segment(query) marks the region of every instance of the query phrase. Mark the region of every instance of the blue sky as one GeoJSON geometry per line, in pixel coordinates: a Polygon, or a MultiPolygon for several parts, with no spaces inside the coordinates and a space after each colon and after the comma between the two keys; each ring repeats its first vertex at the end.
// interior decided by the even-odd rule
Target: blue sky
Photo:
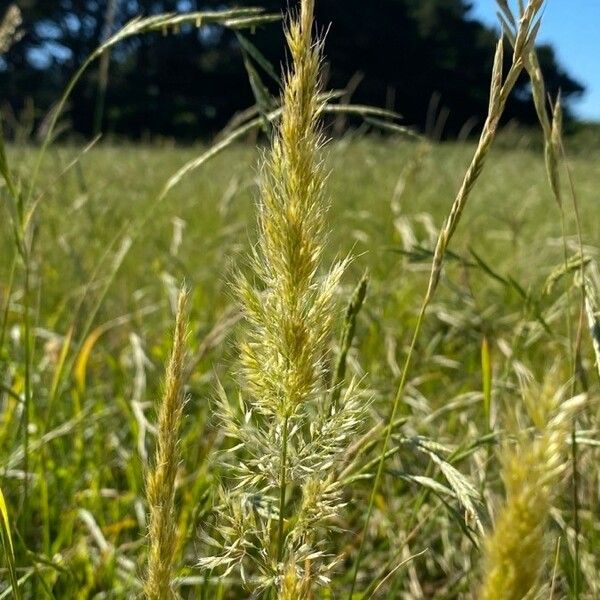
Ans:
{"type": "MultiPolygon", "coordinates": [[[[600,121],[600,0],[547,0],[540,34],[538,39],[542,42],[549,42],[554,46],[560,63],[567,68],[568,72],[586,86],[586,92],[581,100],[572,105],[576,112],[582,118],[600,121]]],[[[495,0],[471,0],[474,5],[472,15],[487,23],[497,24],[495,0]]],[[[511,5],[517,4],[513,1],[511,5]]]]}

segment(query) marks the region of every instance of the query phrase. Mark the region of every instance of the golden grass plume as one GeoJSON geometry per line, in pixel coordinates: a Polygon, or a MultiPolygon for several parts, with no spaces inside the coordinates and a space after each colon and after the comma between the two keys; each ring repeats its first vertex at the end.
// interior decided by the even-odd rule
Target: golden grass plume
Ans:
{"type": "Polygon", "coordinates": [[[562,400],[564,390],[556,385],[553,377],[549,377],[542,386],[527,382],[522,389],[526,411],[533,426],[533,433],[518,432],[516,445],[506,445],[501,452],[502,474],[506,496],[503,504],[498,511],[493,531],[489,533],[485,540],[484,578],[478,596],[479,600],[519,600],[532,597],[539,591],[540,577],[549,554],[547,526],[551,509],[561,489],[561,481],[566,467],[568,447],[567,441],[573,415],[583,404],[585,396],[577,396],[566,401],[562,400]]]}
{"type": "Polygon", "coordinates": [[[184,376],[187,293],[182,290],[179,295],[172,353],[167,368],[163,398],[158,410],[158,428],[156,454],[154,468],[147,476],[147,497],[150,514],[148,531],[149,543],[149,554],[146,580],[144,584],[145,595],[150,600],[167,600],[174,597],[171,585],[173,564],[176,545],[175,480],[180,460],[178,449],[180,428],[185,400],[184,391],[184,376]]]}

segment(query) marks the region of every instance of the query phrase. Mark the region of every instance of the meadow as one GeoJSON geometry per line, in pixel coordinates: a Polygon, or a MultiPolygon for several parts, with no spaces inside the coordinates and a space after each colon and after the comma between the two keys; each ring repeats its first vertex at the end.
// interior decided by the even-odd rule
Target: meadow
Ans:
{"type": "MultiPolygon", "coordinates": [[[[208,148],[110,143],[50,145],[42,161],[32,203],[11,213],[8,200],[1,208],[0,231],[0,456],[4,561],[0,598],[252,598],[495,598],[600,598],[599,443],[597,437],[599,377],[596,352],[600,328],[594,292],[600,286],[597,205],[600,147],[587,130],[550,145],[539,132],[501,131],[451,236],[442,238],[454,200],[478,146],[475,141],[439,143],[420,136],[386,135],[360,128],[322,146],[303,92],[289,100],[272,154],[267,140],[233,144],[179,181],[157,202],[159,192],[178,169],[208,148]],[[276,199],[294,191],[302,198],[307,250],[278,263],[292,237],[279,236],[297,215],[276,199]],[[298,155],[287,149],[286,118],[299,124],[298,155]],[[434,296],[430,297],[432,262],[439,265],[434,296]],[[321,194],[329,210],[308,200],[321,194]]],[[[14,143],[5,148],[12,179],[26,191],[40,149],[14,143]]],[[[309,73],[312,55],[298,48],[297,73],[309,73]]],[[[291,71],[287,89],[311,85],[291,71]]],[[[7,179],[0,191],[13,193],[7,179]]]]}

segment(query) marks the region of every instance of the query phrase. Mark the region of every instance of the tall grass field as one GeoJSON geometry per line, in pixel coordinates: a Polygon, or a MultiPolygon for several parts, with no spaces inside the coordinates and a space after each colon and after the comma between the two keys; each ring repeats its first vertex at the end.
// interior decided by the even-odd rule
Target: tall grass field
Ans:
{"type": "MultiPolygon", "coordinates": [[[[323,41],[313,20],[314,0],[300,0],[283,19],[289,50],[280,97],[271,109],[258,108],[235,120],[210,146],[134,145],[99,139],[81,143],[60,141],[61,121],[78,73],[50,116],[40,145],[0,141],[0,599],[232,599],[296,600],[441,599],[514,600],[600,599],[600,405],[600,220],[598,216],[600,145],[591,130],[564,136],[560,98],[548,98],[533,45],[543,21],[544,1],[530,0],[513,10],[505,0],[497,1],[504,30],[490,78],[489,112],[478,140],[442,143],[399,126],[395,115],[378,108],[345,104],[323,87],[323,41]],[[503,110],[518,77],[530,77],[540,129],[528,132],[501,126],[503,110]],[[330,141],[331,122],[351,113],[366,123],[330,141]]],[[[124,38],[187,23],[218,23],[237,30],[281,18],[255,9],[135,19],[92,54],[83,71],[124,38]]],[[[8,12],[0,31],[0,53],[19,29],[19,12],[8,12]]]]}

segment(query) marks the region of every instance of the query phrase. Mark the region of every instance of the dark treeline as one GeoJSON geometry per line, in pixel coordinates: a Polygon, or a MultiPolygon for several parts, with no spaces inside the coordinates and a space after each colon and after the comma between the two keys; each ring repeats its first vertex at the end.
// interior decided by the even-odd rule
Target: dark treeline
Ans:
{"type": "MultiPolygon", "coordinates": [[[[327,32],[326,45],[328,87],[335,88],[355,87],[352,98],[355,102],[391,108],[403,115],[404,123],[423,129],[433,128],[431,114],[441,116],[446,134],[455,136],[463,127],[480,124],[487,108],[490,72],[497,33],[470,17],[470,4],[462,0],[317,0],[317,20],[327,32]]],[[[155,134],[191,140],[217,131],[236,113],[255,103],[236,34],[215,26],[197,30],[189,27],[174,35],[153,34],[125,41],[112,52],[106,96],[99,94],[99,64],[93,65],[73,94],[68,113],[73,131],[86,135],[92,134],[101,116],[101,130],[134,138],[155,134]]],[[[23,0],[19,4],[23,12],[23,37],[0,62],[0,99],[9,121],[17,122],[27,107],[34,107],[37,122],[56,100],[74,71],[107,35],[135,16],[172,11],[217,10],[232,6],[261,6],[280,13],[289,3],[285,0],[77,0],[23,0]]],[[[561,90],[566,103],[584,90],[557,62],[552,46],[539,46],[538,51],[550,96],[561,90]]],[[[274,23],[246,36],[278,70],[285,59],[281,24],[274,23]]],[[[506,118],[526,124],[536,121],[526,77],[522,78],[507,110],[506,118]]],[[[277,84],[262,70],[261,75],[266,85],[276,94],[277,84]]]]}

